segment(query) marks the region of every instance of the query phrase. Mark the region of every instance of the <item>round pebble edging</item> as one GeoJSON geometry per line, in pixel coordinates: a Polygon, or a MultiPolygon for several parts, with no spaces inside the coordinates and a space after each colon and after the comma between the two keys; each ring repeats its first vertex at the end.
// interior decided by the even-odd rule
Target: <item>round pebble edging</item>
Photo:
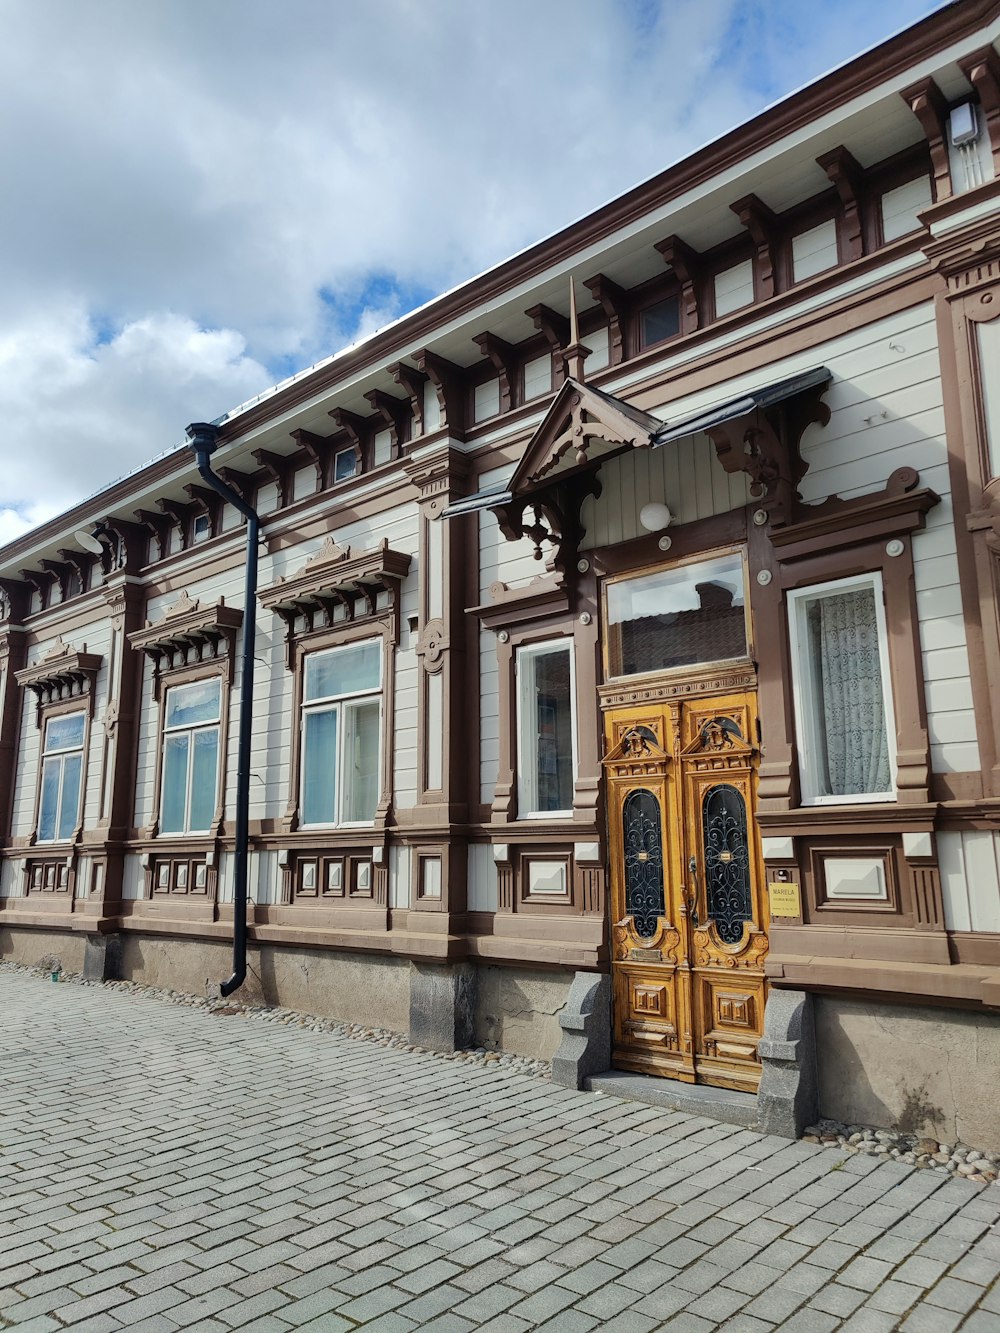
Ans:
{"type": "Polygon", "coordinates": [[[945,1143],[929,1137],[842,1123],[824,1118],[815,1125],[807,1127],[803,1135],[803,1141],[833,1147],[847,1153],[889,1158],[920,1169],[930,1169],[968,1179],[976,1183],[997,1182],[1000,1175],[1000,1152],[983,1152],[962,1143],[945,1143]]]}

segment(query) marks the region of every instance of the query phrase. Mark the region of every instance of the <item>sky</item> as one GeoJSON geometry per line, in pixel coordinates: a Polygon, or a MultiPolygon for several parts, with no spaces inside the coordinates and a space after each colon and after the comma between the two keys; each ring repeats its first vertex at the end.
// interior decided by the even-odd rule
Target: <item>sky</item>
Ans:
{"type": "Polygon", "coordinates": [[[212,419],[597,207],[834,66],[941,6],[938,0],[523,0],[0,0],[0,545],[182,441],[188,421],[212,419]]]}

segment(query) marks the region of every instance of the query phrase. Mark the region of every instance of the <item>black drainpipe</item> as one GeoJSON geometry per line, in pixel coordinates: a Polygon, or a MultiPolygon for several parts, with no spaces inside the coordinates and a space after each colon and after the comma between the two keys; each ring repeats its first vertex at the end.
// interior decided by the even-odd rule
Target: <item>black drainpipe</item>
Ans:
{"type": "Polygon", "coordinates": [[[246,568],[244,607],[236,801],[233,960],[233,975],[219,986],[222,997],[228,997],[244,983],[246,975],[248,860],[248,825],[256,611],[259,517],[255,510],[230,486],[212,471],[210,459],[217,446],[218,427],[210,423],[191,423],[186,429],[190,447],[195,455],[198,471],[205,482],[238,510],[247,520],[246,568]]]}

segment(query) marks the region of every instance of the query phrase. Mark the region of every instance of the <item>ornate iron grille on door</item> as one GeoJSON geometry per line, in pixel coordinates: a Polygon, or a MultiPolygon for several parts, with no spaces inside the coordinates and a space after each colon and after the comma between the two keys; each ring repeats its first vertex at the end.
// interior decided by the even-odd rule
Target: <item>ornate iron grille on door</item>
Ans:
{"type": "Polygon", "coordinates": [[[623,807],[623,821],[625,873],[625,898],[626,912],[633,917],[636,932],[645,939],[654,936],[658,919],[664,915],[663,865],[660,804],[649,790],[633,790],[626,796],[623,807]]]}
{"type": "Polygon", "coordinates": [[[750,877],[746,809],[742,796],[732,785],[719,785],[709,789],[705,794],[703,805],[703,833],[709,915],[714,922],[720,939],[727,944],[739,944],[743,936],[743,924],[753,917],[750,877]]]}

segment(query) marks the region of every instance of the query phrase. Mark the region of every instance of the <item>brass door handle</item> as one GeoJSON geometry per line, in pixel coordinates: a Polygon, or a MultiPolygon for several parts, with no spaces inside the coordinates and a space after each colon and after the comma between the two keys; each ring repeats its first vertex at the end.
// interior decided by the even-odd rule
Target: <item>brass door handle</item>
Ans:
{"type": "Polygon", "coordinates": [[[689,899],[687,899],[687,907],[693,924],[696,928],[700,925],[697,909],[697,858],[692,854],[688,863],[688,869],[692,882],[692,886],[689,899]]]}

